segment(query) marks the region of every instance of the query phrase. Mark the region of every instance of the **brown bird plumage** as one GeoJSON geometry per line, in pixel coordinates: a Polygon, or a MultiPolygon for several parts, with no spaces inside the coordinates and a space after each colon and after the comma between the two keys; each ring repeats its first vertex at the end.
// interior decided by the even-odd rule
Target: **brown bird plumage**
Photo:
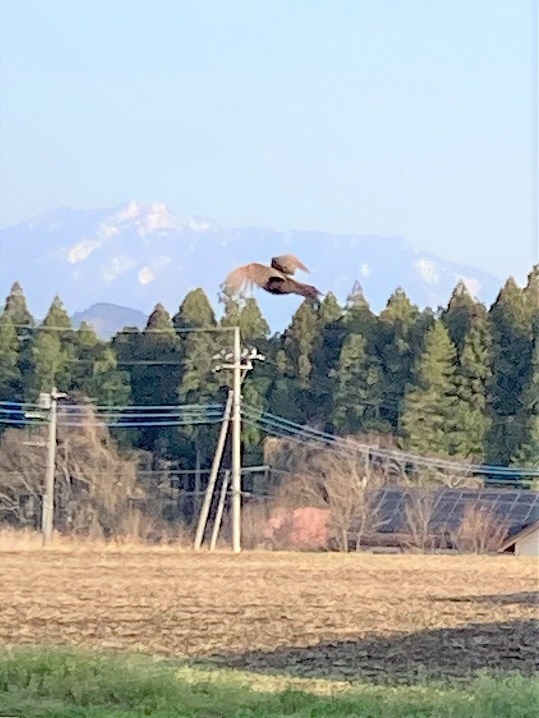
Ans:
{"type": "Polygon", "coordinates": [[[316,287],[299,282],[291,277],[297,269],[309,272],[308,268],[296,257],[290,254],[272,258],[270,267],[259,263],[250,263],[239,267],[231,272],[225,279],[222,286],[226,294],[233,296],[242,292],[247,288],[251,288],[256,285],[272,294],[295,294],[316,300],[321,293],[316,287]]]}

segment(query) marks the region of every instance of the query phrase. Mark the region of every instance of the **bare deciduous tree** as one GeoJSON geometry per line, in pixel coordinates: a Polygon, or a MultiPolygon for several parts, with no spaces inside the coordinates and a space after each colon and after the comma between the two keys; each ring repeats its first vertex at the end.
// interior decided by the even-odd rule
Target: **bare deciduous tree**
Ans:
{"type": "Polygon", "coordinates": [[[46,432],[40,427],[36,429],[27,430],[9,429],[3,434],[0,446],[0,518],[16,525],[25,526],[36,525],[36,520],[42,496],[46,462],[45,444],[46,432]]]}
{"type": "Polygon", "coordinates": [[[463,517],[458,528],[453,534],[453,539],[458,550],[465,551],[472,551],[476,553],[494,552],[500,549],[508,534],[509,527],[496,512],[486,507],[475,504],[472,504],[465,509],[463,517]]]}
{"type": "MultiPolygon", "coordinates": [[[[121,456],[106,426],[100,422],[89,405],[83,412],[71,413],[69,407],[59,408],[55,484],[56,515],[57,524],[65,530],[86,534],[100,530],[108,534],[114,532],[129,509],[129,498],[141,494],[137,484],[137,461],[135,455],[121,456]]],[[[46,450],[47,429],[41,426],[30,430],[9,429],[3,436],[0,445],[0,516],[8,517],[18,525],[39,524],[38,512],[44,485],[47,455],[46,450]],[[33,516],[27,516],[29,501],[33,502],[33,516]]]]}
{"type": "Polygon", "coordinates": [[[425,551],[435,547],[437,540],[432,524],[439,499],[436,490],[427,489],[413,489],[407,493],[404,514],[404,526],[406,533],[405,543],[408,547],[425,551]]]}
{"type": "Polygon", "coordinates": [[[379,476],[367,476],[364,459],[360,456],[346,455],[327,450],[312,457],[301,473],[294,474],[280,485],[279,499],[288,505],[297,505],[327,508],[330,514],[329,524],[331,536],[339,550],[348,552],[351,538],[355,540],[358,549],[364,540],[382,529],[387,524],[381,513],[382,496],[378,489],[383,485],[379,476]]]}

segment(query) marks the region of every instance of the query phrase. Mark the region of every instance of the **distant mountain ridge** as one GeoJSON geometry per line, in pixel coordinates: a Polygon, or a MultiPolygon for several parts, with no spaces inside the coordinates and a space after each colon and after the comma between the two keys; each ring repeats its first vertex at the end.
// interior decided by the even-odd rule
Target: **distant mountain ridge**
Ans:
{"type": "Polygon", "coordinates": [[[109,303],[96,303],[84,311],[74,313],[72,317],[73,327],[78,328],[83,321],[92,326],[99,337],[107,340],[114,336],[117,332],[126,327],[136,327],[141,330],[145,327],[148,316],[143,312],[129,308],[109,303]]]}
{"type": "MultiPolygon", "coordinates": [[[[259,228],[224,228],[206,217],[176,215],[162,203],[141,204],[132,201],[117,207],[97,209],[58,208],[23,223],[0,230],[0,290],[6,296],[13,281],[18,280],[22,285],[34,315],[43,316],[57,292],[77,321],[87,312],[106,334],[119,328],[117,321],[140,325],[142,313],[146,318],[158,301],[174,314],[187,292],[199,286],[205,290],[216,310],[219,286],[226,274],[235,266],[252,261],[269,262],[272,255],[289,252],[297,254],[311,269],[308,280],[325,292],[332,291],[342,303],[358,279],[373,310],[379,312],[397,287],[401,286],[419,307],[444,305],[458,281],[462,279],[471,293],[487,303],[494,300],[502,281],[486,272],[440,258],[434,254],[416,249],[403,238],[332,234],[312,231],[277,231],[259,228]]],[[[298,297],[272,297],[260,291],[255,294],[273,331],[285,327],[302,300],[298,297]]]]}

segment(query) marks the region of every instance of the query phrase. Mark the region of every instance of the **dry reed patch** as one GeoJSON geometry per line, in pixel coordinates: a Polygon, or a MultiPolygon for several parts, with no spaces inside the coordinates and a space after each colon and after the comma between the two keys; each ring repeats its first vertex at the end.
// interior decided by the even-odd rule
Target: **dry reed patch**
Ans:
{"type": "Polygon", "coordinates": [[[48,643],[99,648],[133,649],[176,657],[230,657],[255,652],[263,664],[272,664],[268,656],[280,656],[275,667],[298,664],[298,653],[286,654],[287,649],[311,651],[307,662],[317,676],[316,646],[331,663],[342,646],[350,647],[341,659],[343,676],[355,666],[359,675],[368,665],[369,641],[383,639],[400,641],[398,651],[407,650],[401,639],[423,632],[427,638],[418,648],[420,662],[427,664],[440,652],[440,640],[430,640],[429,636],[445,636],[444,632],[482,623],[492,635],[485,650],[474,640],[481,664],[505,655],[503,668],[531,668],[535,658],[526,627],[538,614],[532,600],[511,599],[511,595],[532,595],[537,589],[536,561],[511,557],[451,556],[375,556],[367,554],[286,554],[246,553],[239,556],[162,551],[63,551],[12,552],[0,555],[0,644],[48,643]],[[507,595],[506,601],[478,600],[473,597],[507,595]],[[502,626],[522,626],[516,633],[502,626]]]}

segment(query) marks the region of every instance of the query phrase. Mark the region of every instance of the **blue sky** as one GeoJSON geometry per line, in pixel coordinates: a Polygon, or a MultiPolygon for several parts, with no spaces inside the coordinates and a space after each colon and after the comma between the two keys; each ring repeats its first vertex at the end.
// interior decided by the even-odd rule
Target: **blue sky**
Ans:
{"type": "Polygon", "coordinates": [[[57,206],[99,207],[119,204],[133,198],[143,202],[164,201],[173,211],[210,216],[222,224],[402,236],[417,246],[505,277],[511,272],[522,281],[534,261],[532,237],[531,0],[151,0],[0,0],[0,226],[6,226],[57,206]]]}

